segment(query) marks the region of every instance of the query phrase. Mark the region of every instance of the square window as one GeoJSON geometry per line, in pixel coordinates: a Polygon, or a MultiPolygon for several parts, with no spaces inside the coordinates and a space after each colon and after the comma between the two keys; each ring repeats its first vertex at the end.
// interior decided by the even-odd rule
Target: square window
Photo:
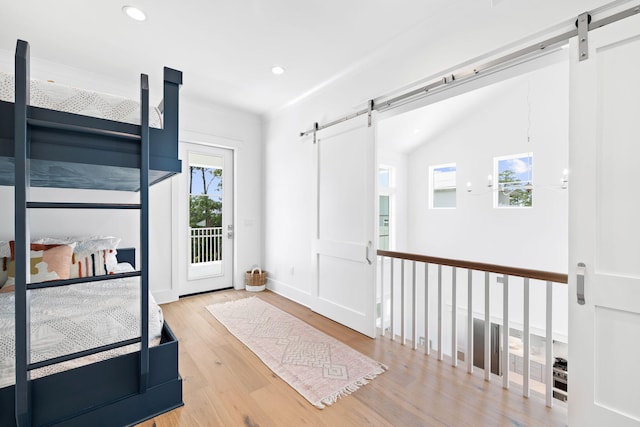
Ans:
{"type": "Polygon", "coordinates": [[[389,167],[381,167],[380,166],[378,175],[379,183],[378,182],[379,187],[383,188],[387,188],[391,186],[390,183],[390,176],[391,172],[389,167]]]}
{"type": "Polygon", "coordinates": [[[533,197],[533,180],[532,175],[533,157],[532,153],[525,153],[521,154],[499,157],[494,159],[494,172],[498,179],[497,188],[494,199],[494,206],[499,208],[506,207],[532,207],[533,197]]]}
{"type": "Polygon", "coordinates": [[[456,208],[456,163],[441,165],[430,167],[430,208],[456,208]]]}

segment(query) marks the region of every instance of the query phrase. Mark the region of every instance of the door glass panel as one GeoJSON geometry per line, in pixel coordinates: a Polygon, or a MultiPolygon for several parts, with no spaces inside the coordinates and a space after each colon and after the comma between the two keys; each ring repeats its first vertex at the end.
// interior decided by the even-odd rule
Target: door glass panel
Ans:
{"type": "Polygon", "coordinates": [[[223,157],[197,154],[191,153],[190,158],[189,198],[190,258],[190,264],[214,263],[222,261],[222,253],[223,245],[222,230],[223,157]]]}
{"type": "Polygon", "coordinates": [[[385,250],[390,250],[391,246],[391,211],[392,195],[394,191],[392,179],[392,168],[388,166],[384,166],[380,165],[378,169],[378,183],[379,199],[378,204],[379,208],[378,229],[378,249],[385,250]]]}
{"type": "Polygon", "coordinates": [[[389,196],[385,195],[379,195],[379,243],[378,248],[384,250],[389,250],[389,222],[390,218],[389,213],[389,196]]]}

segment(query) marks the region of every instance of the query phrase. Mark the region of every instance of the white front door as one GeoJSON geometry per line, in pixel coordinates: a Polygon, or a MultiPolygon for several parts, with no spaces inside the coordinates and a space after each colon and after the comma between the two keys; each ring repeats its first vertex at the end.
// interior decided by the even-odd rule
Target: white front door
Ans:
{"type": "Polygon", "coordinates": [[[638,162],[640,158],[640,16],[634,16],[589,32],[589,59],[578,62],[578,40],[572,40],[571,79],[570,164],[569,317],[568,400],[570,426],[640,426],[640,191],[638,187],[638,162]],[[578,293],[584,286],[584,304],[578,303],[578,293]]]}
{"type": "Polygon", "coordinates": [[[233,151],[201,144],[181,143],[181,157],[183,164],[183,171],[180,177],[179,192],[181,235],[179,245],[182,268],[179,268],[180,282],[179,294],[184,295],[232,287],[233,267],[233,151]]]}
{"type": "Polygon", "coordinates": [[[374,126],[369,127],[367,117],[360,117],[326,129],[318,133],[318,141],[316,145],[316,171],[317,175],[316,196],[317,219],[314,234],[314,256],[315,284],[311,309],[366,335],[375,338],[375,265],[376,261],[375,228],[375,183],[376,175],[374,126]]]}

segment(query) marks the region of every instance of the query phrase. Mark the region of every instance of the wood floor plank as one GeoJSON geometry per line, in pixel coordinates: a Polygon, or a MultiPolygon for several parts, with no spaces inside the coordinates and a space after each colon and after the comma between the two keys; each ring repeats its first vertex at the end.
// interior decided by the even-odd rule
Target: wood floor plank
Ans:
{"type": "Polygon", "coordinates": [[[520,389],[504,390],[500,381],[485,382],[480,369],[469,375],[464,368],[453,368],[447,361],[440,361],[385,337],[373,340],[278,295],[268,291],[255,294],[242,291],[229,290],[187,297],[162,306],[165,318],[180,341],[180,372],[184,380],[183,389],[185,406],[139,425],[145,427],[202,426],[233,426],[256,427],[285,426],[427,426],[447,427],[475,426],[566,426],[566,407],[546,408],[540,397],[522,398],[520,389]],[[388,366],[389,370],[349,396],[322,410],[315,408],[260,361],[257,356],[227,331],[206,309],[207,305],[253,296],[257,297],[295,316],[366,355],[388,366]]]}

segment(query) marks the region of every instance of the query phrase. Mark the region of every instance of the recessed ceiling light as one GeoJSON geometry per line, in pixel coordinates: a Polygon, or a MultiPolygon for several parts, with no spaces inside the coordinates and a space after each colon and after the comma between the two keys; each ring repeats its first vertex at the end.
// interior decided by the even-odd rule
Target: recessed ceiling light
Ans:
{"type": "Polygon", "coordinates": [[[137,21],[142,21],[146,20],[146,15],[143,11],[138,8],[134,6],[131,6],[127,5],[122,7],[122,11],[131,18],[137,21]]]}
{"type": "Polygon", "coordinates": [[[273,66],[271,70],[273,74],[278,75],[280,75],[284,73],[285,71],[283,67],[279,66],[273,66]]]}

